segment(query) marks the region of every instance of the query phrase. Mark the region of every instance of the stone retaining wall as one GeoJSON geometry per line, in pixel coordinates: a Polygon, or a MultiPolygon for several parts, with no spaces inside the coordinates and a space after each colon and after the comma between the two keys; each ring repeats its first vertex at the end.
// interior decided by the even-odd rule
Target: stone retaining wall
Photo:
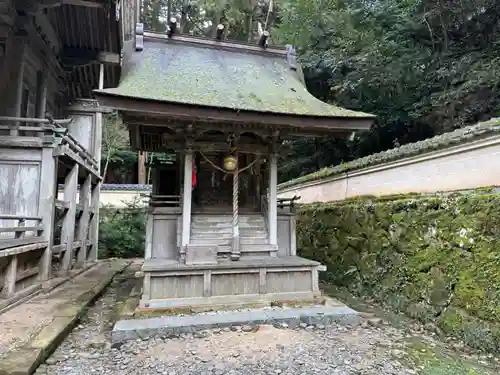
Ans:
{"type": "Polygon", "coordinates": [[[393,198],[365,199],[353,199],[336,203],[306,205],[300,206],[297,221],[297,247],[299,255],[327,265],[326,280],[359,296],[373,298],[383,305],[397,312],[402,312],[435,328],[437,332],[460,338],[470,345],[484,350],[500,352],[500,231],[500,195],[495,192],[483,192],[421,196],[416,195],[393,198]]]}

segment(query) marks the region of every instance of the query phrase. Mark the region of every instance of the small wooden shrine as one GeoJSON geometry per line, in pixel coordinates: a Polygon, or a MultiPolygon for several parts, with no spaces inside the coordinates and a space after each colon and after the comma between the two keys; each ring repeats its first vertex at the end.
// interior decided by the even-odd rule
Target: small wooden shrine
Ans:
{"type": "Polygon", "coordinates": [[[119,110],[130,130],[131,146],[137,150],[175,152],[177,156],[175,165],[155,169],[153,173],[153,189],[147,222],[145,262],[143,266],[144,282],[140,308],[156,309],[250,304],[297,300],[313,300],[321,294],[318,288],[318,271],[325,269],[317,262],[298,257],[296,251],[294,200],[277,200],[277,159],[287,152],[285,140],[293,136],[313,136],[329,134],[347,138],[356,130],[370,128],[373,116],[336,107],[320,101],[307,92],[293,48],[268,46],[265,39],[267,34],[255,45],[175,34],[173,27],[168,35],[143,32],[142,24],[137,24],[135,42],[124,52],[121,82],[118,87],[94,91],[99,104],[119,110]]]}

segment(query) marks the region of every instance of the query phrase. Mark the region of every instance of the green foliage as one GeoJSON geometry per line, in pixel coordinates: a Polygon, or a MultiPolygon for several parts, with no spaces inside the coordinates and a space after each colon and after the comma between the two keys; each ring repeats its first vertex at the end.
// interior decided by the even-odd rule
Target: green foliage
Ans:
{"type": "Polygon", "coordinates": [[[351,171],[392,161],[407,157],[418,155],[427,152],[431,152],[439,149],[443,149],[478,138],[483,137],[488,134],[500,131],[500,119],[493,119],[475,125],[463,128],[431,138],[421,141],[404,145],[399,147],[375,154],[371,155],[332,167],[328,167],[322,168],[312,173],[280,184],[280,188],[284,188],[337,175],[351,171]]]}
{"type": "Polygon", "coordinates": [[[370,2],[359,0],[287,0],[281,3],[280,22],[275,25],[272,35],[284,43],[292,43],[296,45],[308,88],[318,98],[351,109],[376,114],[379,118],[371,131],[357,136],[353,141],[340,141],[330,137],[318,141],[315,153],[305,146],[305,141],[299,140],[295,142],[296,153],[282,166],[280,180],[285,181],[326,166],[337,164],[426,138],[494,117],[500,108],[500,99],[496,89],[500,81],[499,50],[497,46],[500,34],[500,22],[499,2],[494,0],[445,0],[439,1],[417,0],[370,2]],[[333,153],[328,145],[343,142],[345,146],[333,153]]]}
{"type": "Polygon", "coordinates": [[[302,256],[320,261],[328,267],[325,279],[358,295],[369,296],[397,312],[403,312],[426,323],[435,322],[445,333],[460,337],[473,347],[500,352],[500,256],[497,250],[500,244],[500,196],[496,194],[465,193],[454,196],[429,196],[402,198],[391,200],[361,199],[340,203],[300,206],[297,228],[298,232],[298,249],[302,256]]]}
{"type": "Polygon", "coordinates": [[[146,209],[139,206],[138,202],[132,202],[125,208],[121,208],[105,207],[100,209],[99,238],[99,258],[109,258],[113,257],[124,258],[144,257],[145,230],[146,222],[146,209]]]}

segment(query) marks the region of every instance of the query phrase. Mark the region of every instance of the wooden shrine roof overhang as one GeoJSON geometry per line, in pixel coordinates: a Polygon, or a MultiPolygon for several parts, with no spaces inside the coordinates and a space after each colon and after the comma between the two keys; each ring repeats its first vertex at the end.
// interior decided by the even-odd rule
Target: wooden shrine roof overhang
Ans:
{"type": "Polygon", "coordinates": [[[120,84],[115,88],[94,91],[99,104],[122,111],[126,122],[145,125],[168,126],[169,121],[203,124],[228,124],[239,125],[252,124],[299,134],[327,134],[350,135],[352,131],[369,129],[375,117],[369,114],[349,110],[322,102],[307,91],[299,70],[294,69],[288,64],[285,50],[276,48],[262,49],[256,46],[183,36],[177,36],[170,39],[163,35],[145,33],[143,50],[131,50],[125,53],[120,84]]]}
{"type": "Polygon", "coordinates": [[[12,8],[17,16],[19,27],[36,36],[33,40],[43,47],[42,51],[47,63],[57,66],[65,85],[69,102],[77,98],[93,98],[92,90],[98,87],[100,63],[104,63],[104,87],[115,87],[119,82],[121,71],[121,51],[124,40],[133,38],[132,30],[135,25],[135,0],[122,0],[121,2],[113,0],[10,0],[12,8]]]}

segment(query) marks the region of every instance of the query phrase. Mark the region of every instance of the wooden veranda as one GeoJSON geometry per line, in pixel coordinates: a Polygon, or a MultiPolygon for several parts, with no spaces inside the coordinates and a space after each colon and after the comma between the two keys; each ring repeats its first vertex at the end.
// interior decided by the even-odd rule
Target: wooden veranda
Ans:
{"type": "Polygon", "coordinates": [[[136,16],[136,1],[75,0],[0,0],[0,309],[18,300],[83,270],[97,260],[98,240],[100,166],[103,110],[92,97],[92,89],[117,86],[121,70],[121,51],[124,43],[132,37],[136,16]],[[59,185],[64,185],[62,197],[58,197],[57,193],[59,185]]]}

